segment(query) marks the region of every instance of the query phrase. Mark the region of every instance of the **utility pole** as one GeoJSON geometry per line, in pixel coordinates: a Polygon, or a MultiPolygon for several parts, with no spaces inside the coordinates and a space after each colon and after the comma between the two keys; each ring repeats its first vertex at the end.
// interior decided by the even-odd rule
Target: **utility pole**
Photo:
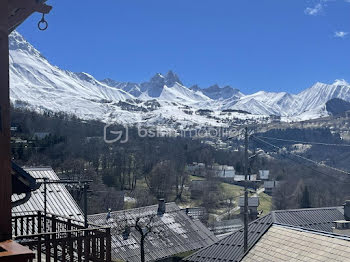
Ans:
{"type": "Polygon", "coordinates": [[[9,87],[9,45],[8,41],[9,25],[8,19],[9,5],[9,0],[1,0],[0,3],[0,209],[1,213],[0,218],[0,242],[6,240],[11,239],[12,232],[11,219],[11,201],[12,189],[11,172],[10,157],[11,153],[10,148],[10,110],[9,87]]]}
{"type": "Polygon", "coordinates": [[[87,196],[88,184],[86,183],[84,183],[83,191],[84,197],[84,224],[85,228],[88,228],[88,209],[87,196]]]}
{"type": "Polygon", "coordinates": [[[248,168],[249,170],[248,164],[249,166],[248,157],[248,146],[249,142],[248,131],[248,127],[246,127],[245,130],[245,147],[244,166],[244,174],[245,178],[244,185],[244,253],[247,252],[248,248],[248,180],[248,168]]]}
{"type": "Polygon", "coordinates": [[[48,178],[45,177],[44,180],[44,233],[48,232],[47,231],[47,184],[48,178]]]}
{"type": "Polygon", "coordinates": [[[88,209],[88,202],[87,204],[88,199],[87,195],[89,186],[89,182],[90,183],[94,182],[91,180],[76,181],[72,180],[50,180],[49,178],[45,177],[41,183],[43,184],[44,188],[44,219],[45,233],[46,231],[46,219],[48,214],[47,209],[47,184],[62,184],[66,185],[71,184],[76,184],[78,185],[80,190],[81,190],[81,185],[83,185],[84,215],[84,224],[85,228],[88,228],[88,215],[87,217],[88,209]]]}

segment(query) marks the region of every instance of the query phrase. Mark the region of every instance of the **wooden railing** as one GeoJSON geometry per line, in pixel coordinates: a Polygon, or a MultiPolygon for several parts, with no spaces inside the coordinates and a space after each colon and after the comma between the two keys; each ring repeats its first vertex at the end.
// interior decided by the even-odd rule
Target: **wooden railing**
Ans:
{"type": "Polygon", "coordinates": [[[111,262],[111,239],[110,228],[100,227],[95,225],[89,224],[89,228],[85,229],[83,222],[56,216],[49,213],[46,217],[40,212],[31,212],[25,214],[17,215],[14,213],[12,218],[13,234],[16,241],[23,245],[28,247],[36,252],[36,257],[38,262],[61,261],[78,261],[111,262]]]}

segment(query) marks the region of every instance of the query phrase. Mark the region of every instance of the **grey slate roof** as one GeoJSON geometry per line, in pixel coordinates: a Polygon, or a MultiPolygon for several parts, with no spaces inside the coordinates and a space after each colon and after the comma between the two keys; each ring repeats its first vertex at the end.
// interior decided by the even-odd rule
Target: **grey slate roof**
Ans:
{"type": "Polygon", "coordinates": [[[279,185],[280,183],[280,181],[264,181],[264,188],[273,189],[279,185]]]}
{"type": "MultiPolygon", "coordinates": [[[[186,258],[185,261],[208,261],[212,262],[217,261],[240,261],[244,254],[243,243],[244,245],[244,233],[242,228],[227,237],[223,239],[208,247],[202,249],[198,251],[192,255],[186,258]]],[[[269,228],[272,223],[272,216],[268,215],[254,221],[249,224],[249,228],[248,232],[249,236],[248,241],[248,245],[251,246],[256,242],[267,228],[269,228]]]]}
{"type": "Polygon", "coordinates": [[[322,233],[294,227],[273,224],[245,256],[242,260],[244,262],[254,262],[259,261],[264,262],[268,262],[272,261],[277,262],[293,261],[308,262],[331,261],[350,261],[350,238],[328,233],[322,233]]]}
{"type": "Polygon", "coordinates": [[[151,233],[147,236],[145,244],[146,261],[152,261],[173,256],[180,253],[197,250],[201,248],[212,244],[218,240],[199,220],[192,220],[174,203],[166,203],[166,213],[161,217],[157,215],[158,205],[151,206],[128,210],[111,212],[111,218],[106,221],[107,213],[92,215],[88,216],[90,222],[98,225],[111,227],[112,241],[112,259],[117,260],[133,262],[137,262],[141,261],[140,256],[140,235],[133,227],[127,240],[123,240],[121,224],[127,219],[130,223],[129,224],[134,225],[136,217],[154,217],[154,229],[161,232],[161,234],[151,233]]]}
{"type": "MultiPolygon", "coordinates": [[[[63,184],[47,184],[47,212],[52,214],[77,220],[83,221],[84,219],[83,213],[78,205],[66,188],[63,184]]],[[[35,191],[33,191],[31,197],[27,202],[12,209],[12,212],[21,215],[27,214],[28,212],[39,211],[44,211],[44,185],[41,185],[40,188],[35,191]]],[[[44,168],[24,168],[25,171],[35,178],[38,179],[46,177],[52,180],[60,180],[56,174],[51,167],[46,167],[44,168]]],[[[12,202],[23,198],[23,195],[12,194],[12,202]]]]}
{"type": "Polygon", "coordinates": [[[273,217],[273,221],[276,223],[295,226],[301,227],[314,230],[328,232],[332,232],[332,226],[334,226],[333,222],[337,220],[344,220],[344,209],[341,205],[340,207],[313,208],[305,209],[283,210],[278,211],[274,211],[271,213],[273,217]]]}
{"type": "MultiPolygon", "coordinates": [[[[287,210],[273,211],[265,216],[254,221],[249,224],[248,237],[248,246],[252,247],[270,226],[274,223],[282,224],[306,228],[307,229],[328,232],[332,232],[332,226],[334,221],[344,219],[344,211],[343,207],[329,207],[327,208],[317,208],[303,209],[287,210]]],[[[192,255],[184,259],[185,261],[202,262],[214,262],[218,261],[225,262],[240,262],[244,254],[243,249],[243,238],[244,234],[242,228],[223,239],[210,246],[209,246],[198,251],[192,255]]]]}

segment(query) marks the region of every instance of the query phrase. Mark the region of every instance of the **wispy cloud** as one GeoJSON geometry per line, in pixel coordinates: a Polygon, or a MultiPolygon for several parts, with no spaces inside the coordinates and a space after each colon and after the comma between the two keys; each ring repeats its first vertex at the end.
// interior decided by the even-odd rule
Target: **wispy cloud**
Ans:
{"type": "Polygon", "coordinates": [[[344,38],[350,33],[348,32],[341,31],[338,31],[334,32],[334,37],[337,38],[344,38]]]}
{"type": "Polygon", "coordinates": [[[323,3],[321,2],[317,4],[313,7],[307,7],[304,12],[306,13],[304,14],[315,16],[319,14],[323,9],[323,3]]]}
{"type": "MultiPolygon", "coordinates": [[[[317,1],[313,1],[314,5],[309,7],[308,7],[304,10],[305,14],[313,16],[316,16],[323,12],[325,7],[327,7],[327,2],[333,2],[337,0],[315,0],[317,1]]],[[[346,2],[350,3],[350,0],[343,0],[346,2]]]]}

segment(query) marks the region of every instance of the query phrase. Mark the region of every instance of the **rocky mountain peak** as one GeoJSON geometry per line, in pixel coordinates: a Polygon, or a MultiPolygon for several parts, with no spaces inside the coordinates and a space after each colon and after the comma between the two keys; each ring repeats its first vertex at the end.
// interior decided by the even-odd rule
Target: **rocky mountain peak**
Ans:
{"type": "Polygon", "coordinates": [[[170,87],[174,86],[176,83],[180,83],[179,84],[183,85],[181,81],[177,75],[172,71],[170,70],[166,75],[165,77],[165,81],[167,86],[170,87]]]}

